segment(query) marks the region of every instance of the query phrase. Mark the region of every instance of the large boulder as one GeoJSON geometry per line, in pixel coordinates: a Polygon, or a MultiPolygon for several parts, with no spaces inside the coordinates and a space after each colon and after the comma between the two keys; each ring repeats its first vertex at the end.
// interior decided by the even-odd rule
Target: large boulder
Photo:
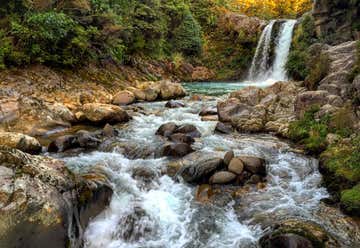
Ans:
{"type": "Polygon", "coordinates": [[[89,103],[82,106],[81,111],[77,113],[78,118],[83,121],[87,121],[95,124],[114,123],[118,123],[125,122],[129,121],[130,118],[126,111],[121,108],[121,107],[113,105],[96,103],[89,103]]]}
{"type": "Polygon", "coordinates": [[[23,247],[34,248],[51,246],[55,248],[72,247],[81,247],[83,232],[91,219],[100,213],[109,203],[112,196],[112,188],[106,183],[108,179],[102,172],[90,172],[85,175],[74,175],[65,166],[63,162],[52,158],[25,154],[18,150],[0,147],[0,247],[23,247]]]}
{"type": "Polygon", "coordinates": [[[208,180],[213,173],[219,169],[223,167],[223,160],[219,158],[211,158],[209,159],[204,159],[199,161],[195,161],[191,164],[185,166],[180,169],[178,175],[182,177],[184,181],[188,182],[189,183],[207,183],[208,180]]]}
{"type": "Polygon", "coordinates": [[[194,151],[191,146],[190,144],[184,143],[168,143],[170,144],[166,144],[157,152],[157,156],[160,157],[164,156],[173,157],[183,157],[190,153],[191,153],[194,151]]]}
{"type": "Polygon", "coordinates": [[[245,170],[254,174],[264,175],[265,177],[266,173],[266,169],[265,160],[261,158],[250,156],[240,156],[236,158],[240,159],[243,162],[245,170]]]}
{"type": "Polygon", "coordinates": [[[173,134],[178,127],[175,123],[171,122],[167,123],[166,123],[160,126],[158,130],[156,131],[156,135],[160,135],[163,136],[168,137],[173,134]]]}
{"type": "Polygon", "coordinates": [[[160,99],[165,100],[174,99],[178,98],[183,97],[186,95],[186,91],[184,89],[180,84],[165,80],[165,81],[158,82],[156,86],[159,91],[159,95],[160,99]]]}
{"type": "Polygon", "coordinates": [[[0,132],[0,143],[2,146],[6,146],[10,148],[14,148],[31,154],[36,154],[40,153],[42,149],[41,145],[37,139],[30,136],[18,133],[10,132],[0,132]]]}
{"type": "Polygon", "coordinates": [[[311,108],[315,106],[319,107],[326,104],[328,100],[327,97],[330,94],[326,91],[322,91],[318,90],[320,91],[307,91],[299,94],[296,99],[295,106],[295,111],[298,118],[302,117],[306,111],[310,110],[311,108]]]}
{"type": "Polygon", "coordinates": [[[114,95],[112,102],[113,104],[118,105],[128,105],[134,103],[136,99],[135,95],[130,91],[126,90],[122,91],[121,91],[114,95]]]}
{"type": "Polygon", "coordinates": [[[178,133],[185,134],[193,138],[199,138],[201,137],[201,133],[200,132],[194,125],[189,124],[185,124],[175,129],[174,133],[178,133]]]}

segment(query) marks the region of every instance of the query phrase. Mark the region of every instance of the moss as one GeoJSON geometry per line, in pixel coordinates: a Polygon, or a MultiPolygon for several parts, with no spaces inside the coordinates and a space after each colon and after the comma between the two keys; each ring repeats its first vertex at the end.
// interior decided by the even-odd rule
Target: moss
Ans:
{"type": "Polygon", "coordinates": [[[350,214],[360,216],[360,184],[357,185],[351,189],[343,191],[341,194],[341,205],[345,212],[350,213],[350,214]]]}

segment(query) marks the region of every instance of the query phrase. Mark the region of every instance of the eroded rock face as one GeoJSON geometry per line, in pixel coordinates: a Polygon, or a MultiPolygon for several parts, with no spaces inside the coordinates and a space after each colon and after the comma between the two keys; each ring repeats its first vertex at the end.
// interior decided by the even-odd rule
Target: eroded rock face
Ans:
{"type": "Polygon", "coordinates": [[[76,176],[69,171],[62,162],[52,158],[39,156],[31,156],[18,150],[0,147],[0,247],[49,247],[61,248],[69,246],[79,248],[82,242],[81,238],[82,232],[86,227],[90,219],[98,214],[108,205],[112,195],[112,189],[108,186],[106,175],[99,172],[76,176]],[[68,236],[73,234],[73,238],[68,236]]]}
{"type": "Polygon", "coordinates": [[[26,152],[32,154],[38,154],[42,151],[42,147],[41,145],[37,139],[30,136],[18,133],[10,132],[0,132],[0,144],[7,147],[22,150],[20,151],[26,152]]]}
{"type": "Polygon", "coordinates": [[[296,116],[294,110],[295,99],[298,94],[305,91],[305,89],[292,82],[279,82],[265,89],[260,89],[252,87],[245,88],[239,91],[232,93],[229,99],[218,103],[218,115],[221,122],[229,123],[238,130],[244,132],[273,132],[282,136],[287,136],[288,128],[290,122],[296,119],[296,116]]]}
{"type": "Polygon", "coordinates": [[[337,44],[346,41],[358,38],[357,32],[353,29],[353,25],[356,20],[358,20],[360,13],[358,6],[358,2],[344,1],[322,0],[315,0],[314,5],[313,11],[313,15],[315,19],[316,29],[318,37],[328,37],[327,43],[337,44]]]}

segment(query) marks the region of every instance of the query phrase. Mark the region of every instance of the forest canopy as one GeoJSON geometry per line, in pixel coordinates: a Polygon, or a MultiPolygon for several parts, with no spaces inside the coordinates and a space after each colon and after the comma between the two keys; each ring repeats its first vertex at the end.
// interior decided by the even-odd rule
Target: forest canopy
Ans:
{"type": "Polygon", "coordinates": [[[225,12],[234,12],[267,19],[285,17],[295,17],[308,10],[311,4],[310,0],[268,0],[262,1],[250,0],[88,0],[3,0],[0,4],[0,68],[38,63],[46,64],[51,66],[72,67],[93,61],[111,60],[117,63],[127,63],[133,55],[137,55],[153,59],[172,58],[175,53],[192,59],[201,55],[206,35],[214,30],[219,16],[225,12]]]}

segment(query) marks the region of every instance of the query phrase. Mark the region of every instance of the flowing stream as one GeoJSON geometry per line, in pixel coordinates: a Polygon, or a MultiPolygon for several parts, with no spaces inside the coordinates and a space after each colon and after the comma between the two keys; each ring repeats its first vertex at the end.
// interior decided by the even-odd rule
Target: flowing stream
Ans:
{"type": "MultiPolygon", "coordinates": [[[[122,149],[115,149],[107,152],[99,151],[70,156],[63,158],[71,170],[83,171],[100,167],[106,171],[114,189],[114,193],[110,206],[91,222],[84,234],[85,248],[241,248],[258,247],[258,240],[272,224],[285,218],[299,218],[316,222],[320,224],[333,234],[340,233],[331,221],[324,219],[324,215],[319,215],[320,201],[328,196],[326,189],[321,186],[321,176],[318,170],[318,160],[292,152],[287,143],[269,135],[246,135],[242,134],[220,135],[214,133],[216,122],[202,121],[199,113],[203,107],[216,107],[216,102],[232,91],[250,85],[261,87],[268,86],[268,82],[258,83],[254,82],[244,83],[201,83],[184,85],[189,93],[199,93],[212,96],[202,101],[192,101],[188,98],[182,100],[186,107],[175,109],[167,109],[164,102],[135,104],[142,110],[127,124],[118,129],[120,133],[117,137],[118,142],[133,147],[131,160],[122,149]],[[267,182],[264,188],[251,188],[234,198],[224,191],[213,203],[201,203],[195,198],[196,186],[187,184],[175,179],[168,171],[171,165],[185,161],[197,161],[201,158],[222,157],[228,150],[234,150],[236,155],[254,155],[264,158],[267,162],[267,182]],[[178,124],[193,124],[199,129],[202,135],[193,146],[196,152],[179,161],[166,158],[155,158],[153,152],[163,141],[155,133],[159,126],[168,122],[174,122],[178,124]]],[[[275,73],[266,74],[264,66],[269,55],[273,26],[277,23],[273,20],[265,29],[259,43],[250,76],[256,78],[272,75],[277,79],[285,79],[286,75],[284,69],[290,44],[294,21],[286,21],[281,25],[274,63],[269,70],[275,73]]],[[[345,242],[350,242],[352,236],[342,232],[345,242]]]]}

